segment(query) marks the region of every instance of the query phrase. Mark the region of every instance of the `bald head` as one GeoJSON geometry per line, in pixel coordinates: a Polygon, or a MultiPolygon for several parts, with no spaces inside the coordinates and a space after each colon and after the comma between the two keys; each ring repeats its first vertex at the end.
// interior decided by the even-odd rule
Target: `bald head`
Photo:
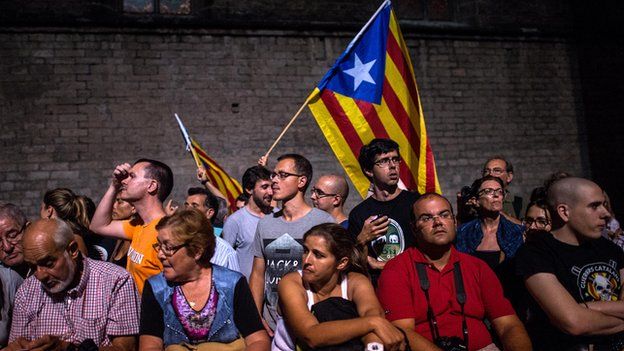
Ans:
{"type": "Polygon", "coordinates": [[[586,179],[574,177],[567,177],[558,180],[551,184],[548,190],[547,197],[548,204],[551,209],[555,209],[558,205],[563,204],[571,206],[575,206],[582,197],[583,194],[589,190],[601,189],[596,183],[586,179]]]}
{"type": "Polygon", "coordinates": [[[347,197],[348,197],[349,189],[347,181],[344,176],[334,174],[325,175],[321,176],[317,182],[317,184],[324,184],[328,189],[332,193],[338,194],[341,198],[343,204],[347,197]]]}
{"type": "Polygon", "coordinates": [[[62,220],[54,218],[48,219],[41,219],[33,223],[27,227],[24,234],[23,243],[24,249],[31,247],[34,245],[41,244],[47,246],[51,243],[56,250],[63,250],[73,241],[74,237],[73,233],[69,225],[62,220]]]}
{"type": "Polygon", "coordinates": [[[558,180],[551,185],[548,191],[548,203],[551,210],[552,222],[552,233],[565,240],[573,239],[577,242],[589,239],[595,239],[600,238],[603,230],[604,230],[609,213],[605,206],[606,201],[602,189],[592,181],[585,179],[573,177],[569,177],[558,180]]]}

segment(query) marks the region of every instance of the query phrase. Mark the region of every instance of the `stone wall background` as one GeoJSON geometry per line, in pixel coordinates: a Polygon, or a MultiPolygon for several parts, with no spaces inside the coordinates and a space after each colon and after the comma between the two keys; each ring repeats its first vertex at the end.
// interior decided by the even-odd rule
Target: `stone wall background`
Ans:
{"type": "MultiPolygon", "coordinates": [[[[263,154],[317,82],[345,48],[354,33],[349,31],[244,30],[170,29],[163,30],[96,28],[9,28],[0,32],[0,117],[3,125],[0,135],[0,200],[16,202],[30,215],[36,215],[44,190],[64,186],[98,200],[103,193],[115,164],[143,157],[155,158],[172,166],[175,176],[174,199],[183,200],[187,187],[195,185],[193,160],[185,153],[173,113],[180,114],[192,136],[227,170],[237,178],[263,154]]],[[[512,160],[516,169],[514,191],[527,194],[553,171],[564,170],[581,175],[590,175],[575,41],[565,36],[425,34],[404,28],[415,70],[442,189],[448,197],[479,176],[483,161],[490,155],[502,154],[512,160]]],[[[298,152],[310,158],[316,175],[342,171],[309,111],[304,112],[272,154],[270,165],[281,153],[298,152]]],[[[360,200],[353,191],[348,204],[349,209],[360,200]]]]}

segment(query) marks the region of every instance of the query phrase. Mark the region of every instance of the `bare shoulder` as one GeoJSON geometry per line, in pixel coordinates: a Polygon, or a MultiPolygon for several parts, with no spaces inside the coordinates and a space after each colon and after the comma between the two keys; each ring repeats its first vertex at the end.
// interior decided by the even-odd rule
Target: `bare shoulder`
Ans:
{"type": "Polygon", "coordinates": [[[280,292],[288,290],[289,291],[295,290],[299,289],[304,290],[302,279],[301,275],[296,271],[287,274],[282,277],[279,283],[278,288],[280,292]]]}
{"type": "Polygon", "coordinates": [[[348,297],[352,298],[357,295],[364,293],[365,294],[370,292],[374,295],[374,289],[370,280],[368,277],[360,273],[353,272],[349,272],[347,276],[348,292],[348,297]]]}
{"type": "Polygon", "coordinates": [[[372,286],[369,278],[363,274],[355,272],[349,272],[347,276],[348,284],[351,286],[363,284],[361,285],[372,286]]]}

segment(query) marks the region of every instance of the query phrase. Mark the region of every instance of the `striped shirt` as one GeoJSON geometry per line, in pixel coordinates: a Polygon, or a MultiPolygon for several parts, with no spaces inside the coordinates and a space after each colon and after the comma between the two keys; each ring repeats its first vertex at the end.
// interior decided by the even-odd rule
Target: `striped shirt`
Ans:
{"type": "Polygon", "coordinates": [[[91,339],[99,346],[111,346],[111,338],[116,336],[135,335],[139,333],[139,298],[136,286],[129,273],[122,268],[111,263],[84,258],[81,278],[76,287],[58,294],[51,295],[43,289],[42,284],[33,276],[26,279],[17,292],[9,341],[12,342],[21,337],[33,340],[48,334],[58,336],[63,340],[77,345],[87,339],[91,339]]]}
{"type": "Polygon", "coordinates": [[[219,237],[215,237],[216,241],[215,250],[213,257],[211,259],[211,263],[239,272],[241,271],[237,252],[232,248],[228,242],[223,239],[219,237]]]}

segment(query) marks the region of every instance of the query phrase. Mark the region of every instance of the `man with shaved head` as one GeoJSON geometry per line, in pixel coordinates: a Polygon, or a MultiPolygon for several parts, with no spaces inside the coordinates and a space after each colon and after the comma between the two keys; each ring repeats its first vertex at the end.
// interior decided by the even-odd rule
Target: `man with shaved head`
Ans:
{"type": "Polygon", "coordinates": [[[529,304],[528,330],[536,350],[579,350],[586,349],[603,350],[614,349],[621,350],[624,346],[624,307],[622,285],[624,274],[624,254],[621,249],[607,239],[600,237],[610,213],[605,206],[606,199],[602,190],[598,185],[587,179],[568,177],[555,182],[549,187],[547,199],[552,219],[552,230],[535,236],[517,253],[517,271],[524,279],[526,287],[532,298],[529,304]]]}
{"type": "Polygon", "coordinates": [[[349,189],[348,184],[344,176],[331,174],[327,175],[324,175],[319,178],[311,190],[311,199],[314,206],[330,214],[336,221],[338,223],[346,229],[348,228],[348,218],[344,211],[344,205],[349,193],[349,189]]]}
{"type": "Polygon", "coordinates": [[[129,273],[123,269],[111,263],[92,260],[81,255],[70,227],[60,219],[42,219],[28,226],[23,237],[24,260],[32,267],[34,274],[24,282],[17,292],[8,348],[10,350],[75,350],[76,348],[111,347],[121,350],[134,350],[139,327],[139,301],[136,287],[129,273]]]}

